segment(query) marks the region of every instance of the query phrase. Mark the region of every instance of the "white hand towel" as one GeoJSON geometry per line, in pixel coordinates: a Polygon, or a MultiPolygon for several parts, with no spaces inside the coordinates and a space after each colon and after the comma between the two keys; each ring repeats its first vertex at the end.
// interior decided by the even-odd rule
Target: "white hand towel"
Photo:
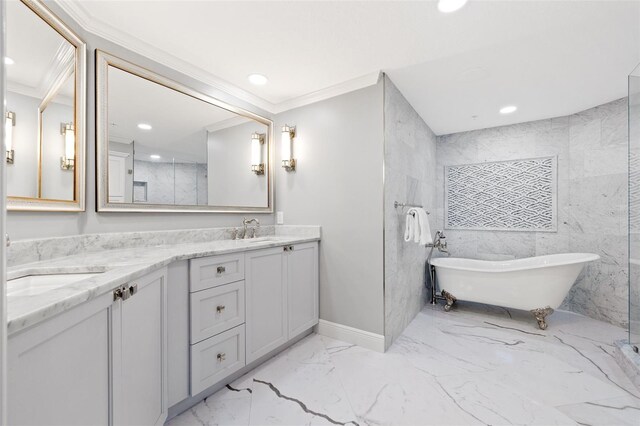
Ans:
{"type": "Polygon", "coordinates": [[[415,240],[417,242],[422,245],[430,244],[434,242],[431,233],[430,226],[427,212],[422,208],[415,208],[416,218],[416,222],[419,228],[419,239],[415,240]]]}
{"type": "Polygon", "coordinates": [[[411,241],[414,237],[414,233],[417,226],[417,220],[411,210],[410,208],[405,217],[406,222],[405,223],[405,227],[404,240],[407,242],[411,241]]]}

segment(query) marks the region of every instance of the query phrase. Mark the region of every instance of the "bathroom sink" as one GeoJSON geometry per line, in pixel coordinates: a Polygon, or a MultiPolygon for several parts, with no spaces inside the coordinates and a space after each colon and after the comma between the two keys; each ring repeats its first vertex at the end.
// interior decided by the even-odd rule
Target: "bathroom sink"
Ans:
{"type": "Polygon", "coordinates": [[[33,275],[29,275],[7,281],[7,296],[34,296],[81,281],[94,276],[101,274],[101,272],[93,273],[61,274],[33,275]]]}
{"type": "Polygon", "coordinates": [[[262,237],[258,238],[254,238],[245,240],[242,240],[248,243],[255,243],[272,242],[276,242],[279,240],[274,237],[262,237]]]}

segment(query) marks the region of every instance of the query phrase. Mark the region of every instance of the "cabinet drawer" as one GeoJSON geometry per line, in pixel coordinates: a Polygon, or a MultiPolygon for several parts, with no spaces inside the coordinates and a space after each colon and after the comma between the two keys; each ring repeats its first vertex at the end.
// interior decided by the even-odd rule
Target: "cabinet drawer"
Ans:
{"type": "Polygon", "coordinates": [[[245,313],[244,308],[245,306],[244,281],[241,281],[224,285],[190,294],[191,302],[191,343],[193,344],[232,328],[244,323],[245,313]]]}
{"type": "Polygon", "coordinates": [[[244,279],[244,253],[235,253],[229,255],[217,256],[195,259],[190,260],[190,290],[194,292],[222,285],[244,279]]]}
{"type": "Polygon", "coordinates": [[[245,366],[245,333],[244,324],[191,346],[191,395],[194,396],[245,366]]]}

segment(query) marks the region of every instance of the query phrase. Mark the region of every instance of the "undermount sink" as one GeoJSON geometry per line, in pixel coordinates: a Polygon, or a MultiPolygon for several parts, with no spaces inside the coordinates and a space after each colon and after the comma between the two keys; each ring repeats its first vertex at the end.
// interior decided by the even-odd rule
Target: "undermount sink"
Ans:
{"type": "Polygon", "coordinates": [[[91,273],[59,274],[29,275],[13,279],[7,282],[7,296],[32,296],[44,293],[51,290],[69,285],[73,283],[78,282],[100,274],[103,272],[93,272],[91,273]]]}
{"type": "Polygon", "coordinates": [[[248,243],[255,243],[270,242],[274,242],[279,241],[274,237],[261,237],[257,238],[253,238],[244,240],[241,240],[248,243]]]}

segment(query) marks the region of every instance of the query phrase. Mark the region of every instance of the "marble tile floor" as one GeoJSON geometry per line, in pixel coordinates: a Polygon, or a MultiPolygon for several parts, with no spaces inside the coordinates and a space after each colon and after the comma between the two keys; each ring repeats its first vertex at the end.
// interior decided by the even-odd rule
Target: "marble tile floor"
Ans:
{"type": "Polygon", "coordinates": [[[623,329],[572,313],[556,312],[549,319],[549,329],[541,332],[529,313],[459,302],[450,313],[444,313],[441,307],[426,306],[385,354],[378,353],[314,334],[301,341],[169,422],[169,426],[192,425],[472,425],[534,424],[539,425],[640,425],[640,394],[613,359],[613,341],[626,337],[623,329]]]}

